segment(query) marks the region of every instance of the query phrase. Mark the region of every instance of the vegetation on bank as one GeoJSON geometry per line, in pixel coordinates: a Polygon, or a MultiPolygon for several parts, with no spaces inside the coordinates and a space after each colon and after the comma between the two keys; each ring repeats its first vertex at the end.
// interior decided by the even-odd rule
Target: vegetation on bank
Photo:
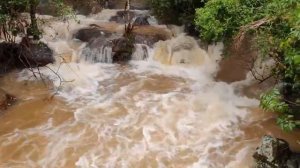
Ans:
{"type": "Polygon", "coordinates": [[[194,24],[195,14],[195,10],[196,8],[200,8],[204,6],[207,0],[148,0],[149,4],[151,7],[153,13],[158,19],[164,23],[168,24],[172,24],[185,25],[186,31],[187,31],[192,34],[198,34],[198,33],[195,28],[195,22],[194,24]]]}
{"type": "MultiPolygon", "coordinates": [[[[37,8],[41,0],[6,0],[4,1],[0,1],[0,34],[6,42],[14,43],[16,36],[22,34],[26,36],[33,36],[33,39],[40,40],[41,32],[38,27],[38,19],[36,18],[37,8]],[[22,13],[26,12],[30,14],[30,22],[28,22],[26,18],[22,17],[22,13]]],[[[73,12],[71,8],[65,5],[63,0],[49,0],[49,5],[53,6],[56,10],[57,14],[60,16],[64,16],[69,15],[73,12]]]]}
{"type": "Polygon", "coordinates": [[[205,8],[200,8],[196,10],[196,15],[195,22],[197,27],[201,33],[200,35],[201,39],[211,42],[218,41],[225,41],[227,45],[232,44],[238,45],[240,41],[248,35],[254,38],[256,44],[255,48],[259,49],[259,57],[265,59],[272,59],[275,63],[272,67],[272,71],[268,78],[272,76],[278,80],[280,85],[261,96],[261,106],[264,110],[277,112],[279,116],[277,122],[281,128],[288,131],[300,126],[299,116],[300,110],[300,2],[297,0],[211,0],[206,3],[205,8]]]}
{"type": "Polygon", "coordinates": [[[277,112],[279,116],[277,122],[282,129],[289,131],[300,126],[300,38],[300,4],[299,0],[197,0],[149,0],[153,9],[153,13],[164,22],[176,24],[183,24],[192,23],[197,29],[202,40],[211,43],[211,42],[224,41],[226,46],[238,46],[246,37],[250,37],[254,40],[253,47],[259,49],[259,54],[258,58],[262,60],[272,60],[275,62],[269,75],[259,80],[264,81],[270,78],[274,78],[278,81],[278,85],[268,92],[261,96],[261,106],[264,110],[277,112]]]}

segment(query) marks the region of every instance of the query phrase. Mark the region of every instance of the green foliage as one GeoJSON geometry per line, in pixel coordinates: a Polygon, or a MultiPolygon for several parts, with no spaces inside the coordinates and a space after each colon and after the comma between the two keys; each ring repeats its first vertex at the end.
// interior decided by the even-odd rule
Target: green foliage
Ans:
{"type": "Polygon", "coordinates": [[[260,52],[260,56],[264,58],[272,58],[275,62],[272,72],[282,82],[283,86],[280,90],[275,89],[261,96],[261,106],[264,110],[279,112],[278,124],[285,130],[290,130],[299,126],[297,118],[299,118],[300,104],[300,31],[300,0],[211,0],[206,3],[205,7],[196,10],[196,14],[195,23],[200,32],[200,37],[207,42],[219,41],[221,40],[239,43],[237,39],[241,38],[246,34],[250,34],[256,41],[256,47],[260,52]]]}
{"type": "Polygon", "coordinates": [[[285,131],[291,131],[296,128],[300,126],[300,122],[295,120],[294,115],[284,114],[282,115],[280,115],[277,119],[277,124],[285,131]]]}
{"type": "Polygon", "coordinates": [[[149,4],[150,4],[154,13],[158,18],[166,23],[178,24],[193,23],[196,8],[203,7],[205,3],[208,0],[149,0],[149,4]]]}
{"type": "MultiPolygon", "coordinates": [[[[15,42],[15,38],[18,34],[23,33],[23,34],[27,32],[27,35],[33,35],[37,40],[41,34],[40,30],[38,28],[37,22],[37,18],[35,17],[36,9],[41,0],[3,0],[1,1],[0,2],[0,35],[2,34],[4,37],[5,41],[10,42],[15,42]],[[26,12],[30,13],[31,24],[27,23],[26,19],[22,18],[20,14],[24,12],[26,12]]],[[[56,7],[58,15],[61,16],[75,16],[75,15],[72,9],[64,4],[63,0],[51,0],[49,5],[52,5],[56,7]]]]}
{"type": "Polygon", "coordinates": [[[237,19],[241,16],[239,12],[240,12],[238,4],[235,0],[213,0],[208,2],[205,6],[205,8],[201,8],[196,11],[196,15],[197,17],[195,21],[196,25],[199,26],[201,32],[201,36],[203,40],[210,41],[217,41],[221,40],[225,37],[229,37],[233,35],[234,32],[238,30],[239,24],[238,25],[239,19],[237,19]]]}
{"type": "Polygon", "coordinates": [[[261,101],[260,106],[265,110],[277,112],[281,113],[285,113],[288,112],[289,108],[288,109],[288,104],[286,104],[283,100],[282,96],[279,91],[278,89],[274,89],[266,93],[261,95],[261,101]]]}
{"type": "Polygon", "coordinates": [[[50,5],[54,6],[56,10],[57,15],[64,18],[65,17],[71,17],[75,19],[76,19],[75,13],[73,9],[71,8],[73,7],[67,6],[64,2],[64,0],[52,0],[51,2],[50,0],[50,5]]]}

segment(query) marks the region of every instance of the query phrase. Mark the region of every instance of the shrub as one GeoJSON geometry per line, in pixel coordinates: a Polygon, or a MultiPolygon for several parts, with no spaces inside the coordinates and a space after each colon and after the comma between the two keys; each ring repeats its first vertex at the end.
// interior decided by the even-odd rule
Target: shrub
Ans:
{"type": "Polygon", "coordinates": [[[228,46],[231,43],[238,43],[243,38],[246,33],[250,33],[255,38],[257,47],[260,52],[260,57],[269,58],[275,60],[275,65],[272,71],[272,75],[278,79],[282,84],[281,90],[275,90],[266,93],[261,96],[261,107],[266,110],[279,112],[278,124],[285,130],[290,130],[300,126],[298,121],[300,110],[300,21],[300,4],[299,0],[209,0],[203,8],[196,9],[195,23],[200,32],[200,37],[204,40],[210,42],[224,40],[228,46]]]}

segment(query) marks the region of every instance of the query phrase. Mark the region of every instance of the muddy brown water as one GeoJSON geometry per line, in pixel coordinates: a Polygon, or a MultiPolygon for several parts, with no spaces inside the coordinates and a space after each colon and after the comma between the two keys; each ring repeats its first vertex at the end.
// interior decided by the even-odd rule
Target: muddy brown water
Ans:
{"type": "MultiPolygon", "coordinates": [[[[247,96],[241,91],[246,87],[239,84],[229,84],[215,79],[218,67],[215,55],[205,51],[194,45],[195,41],[183,35],[164,42],[159,43],[149,50],[149,60],[135,60],[126,65],[109,64],[80,60],[80,51],[85,46],[70,38],[79,26],[92,24],[104,25],[116,11],[108,10],[100,15],[83,18],[81,24],[56,21],[51,22],[52,30],[46,28],[44,39],[56,53],[65,53],[67,50],[72,60],[68,63],[49,65],[65,82],[61,83],[58,77],[47,68],[40,68],[44,80],[32,78],[32,73],[26,71],[10,73],[0,79],[0,87],[16,96],[18,100],[13,106],[0,115],[0,168],[30,167],[60,168],[135,167],[214,168],[226,167],[231,168],[247,168],[253,165],[252,155],[259,144],[262,135],[269,134],[287,140],[294,151],[300,151],[300,131],[289,133],[282,132],[275,123],[276,115],[265,112],[258,108],[259,101],[252,94],[260,89],[260,85],[254,85],[247,90],[247,96]]],[[[107,24],[108,29],[117,30],[121,25],[107,24]]],[[[157,30],[151,29],[151,33],[161,30],[166,27],[157,26],[157,30]]],[[[226,79],[226,73],[222,73],[222,79],[226,79]]],[[[230,66],[230,63],[220,64],[230,66]]]]}
{"type": "MultiPolygon", "coordinates": [[[[127,167],[158,167],[162,164],[168,167],[189,167],[196,163],[200,157],[206,157],[208,167],[218,167],[222,166],[235,167],[249,167],[253,164],[251,156],[263,135],[268,134],[287,140],[293,150],[300,151],[299,139],[300,132],[285,133],[275,125],[275,115],[263,111],[258,108],[249,109],[248,119],[231,126],[236,128],[227,134],[234,134],[224,138],[218,129],[214,128],[208,132],[199,130],[201,126],[195,125],[196,134],[191,132],[186,138],[181,139],[185,131],[179,131],[174,124],[179,122],[183,115],[189,115],[185,111],[191,107],[186,106],[187,100],[184,93],[192,94],[192,92],[184,79],[158,75],[149,75],[142,83],[135,85],[141,79],[133,74],[124,74],[118,77],[113,81],[103,81],[102,86],[116,85],[111,88],[112,92],[117,93],[120,88],[134,84],[136,88],[131,88],[129,93],[120,97],[118,101],[109,106],[97,107],[92,106],[85,108],[87,114],[77,116],[76,111],[80,107],[72,107],[71,103],[58,96],[51,99],[53,91],[41,81],[16,81],[16,73],[12,73],[1,79],[1,86],[19,98],[18,103],[9,109],[0,116],[0,167],[89,167],[94,164],[100,167],[111,167],[106,166],[112,156],[119,154],[119,159],[126,160],[127,167]],[[131,116],[134,112],[129,109],[136,107],[134,96],[142,92],[151,92],[164,95],[172,92],[179,88],[182,95],[174,95],[173,99],[178,99],[180,103],[173,103],[170,99],[171,106],[177,106],[168,110],[163,108],[163,104],[159,103],[160,98],[146,101],[147,97],[141,96],[140,99],[145,99],[145,112],[131,119],[133,123],[122,128],[122,124],[116,124],[114,120],[131,116]],[[133,150],[135,144],[148,138],[141,126],[151,123],[163,124],[160,131],[155,129],[150,132],[150,142],[136,148],[146,152],[142,152],[143,157],[139,158],[136,154],[140,152],[133,150]],[[215,141],[223,144],[209,148],[203,154],[197,154],[193,149],[192,141],[202,140],[201,136],[208,136],[207,141],[215,141]],[[168,145],[171,149],[175,142],[168,138],[169,136],[168,128],[174,131],[174,135],[181,144],[192,145],[188,147],[178,147],[172,157],[161,157],[159,147],[168,150],[168,145]],[[157,119],[149,114],[157,104],[157,113],[178,112],[177,114],[163,114],[167,119],[157,119]],[[84,165],[80,160],[92,150],[93,154],[87,158],[91,164],[84,165]],[[109,131],[109,126],[115,127],[113,132],[109,131]],[[155,151],[154,144],[162,144],[157,146],[155,151]],[[215,138],[221,138],[221,141],[216,141],[215,138]],[[242,132],[235,135],[235,131],[242,132]],[[127,106],[121,102],[126,101],[127,106]],[[105,108],[111,108],[107,112],[105,108]],[[93,156],[97,158],[89,160],[93,156]],[[82,117],[82,122],[78,118],[82,117]],[[118,131],[119,126],[122,131],[118,131]],[[130,152],[138,152],[133,154],[130,152]]],[[[122,162],[116,160],[111,163],[112,167],[120,167],[122,162]]],[[[219,118],[212,118],[211,123],[219,118]]],[[[209,145],[210,143],[204,141],[203,144],[209,145]]],[[[202,163],[195,167],[202,167],[202,163]]]]}

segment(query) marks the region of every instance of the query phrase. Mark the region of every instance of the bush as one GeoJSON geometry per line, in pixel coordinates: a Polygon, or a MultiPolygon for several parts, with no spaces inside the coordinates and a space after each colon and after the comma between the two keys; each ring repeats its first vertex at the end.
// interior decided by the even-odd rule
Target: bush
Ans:
{"type": "Polygon", "coordinates": [[[300,126],[298,121],[300,110],[300,22],[300,4],[299,0],[211,0],[206,3],[205,7],[196,10],[195,23],[200,32],[200,37],[204,40],[208,42],[218,41],[222,40],[229,43],[224,44],[236,43],[247,34],[251,34],[256,40],[257,47],[260,51],[260,57],[269,58],[275,60],[275,65],[272,71],[272,75],[282,82],[282,86],[279,91],[276,89],[261,96],[261,107],[266,110],[279,112],[278,124],[285,130],[290,130],[300,126]]]}
{"type": "Polygon", "coordinates": [[[195,12],[196,8],[198,8],[203,7],[205,3],[207,0],[149,0],[149,3],[155,16],[161,21],[167,24],[171,24],[184,25],[188,26],[189,29],[193,29],[195,27],[194,24],[195,12]]]}

